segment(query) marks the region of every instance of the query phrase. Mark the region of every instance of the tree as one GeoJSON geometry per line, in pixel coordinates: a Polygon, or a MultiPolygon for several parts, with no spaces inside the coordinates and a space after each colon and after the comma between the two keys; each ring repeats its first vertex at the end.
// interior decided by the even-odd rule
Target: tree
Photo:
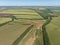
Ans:
{"type": "Polygon", "coordinates": [[[11,16],[13,22],[15,19],[17,20],[18,19],[14,16],[11,16]]]}

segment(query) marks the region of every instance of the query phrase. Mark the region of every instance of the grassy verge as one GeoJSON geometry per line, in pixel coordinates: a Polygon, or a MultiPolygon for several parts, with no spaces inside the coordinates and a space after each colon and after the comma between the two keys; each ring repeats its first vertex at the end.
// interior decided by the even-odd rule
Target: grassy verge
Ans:
{"type": "Polygon", "coordinates": [[[42,31],[39,29],[37,29],[35,33],[36,39],[37,40],[35,40],[33,45],[43,45],[43,40],[42,31]]]}

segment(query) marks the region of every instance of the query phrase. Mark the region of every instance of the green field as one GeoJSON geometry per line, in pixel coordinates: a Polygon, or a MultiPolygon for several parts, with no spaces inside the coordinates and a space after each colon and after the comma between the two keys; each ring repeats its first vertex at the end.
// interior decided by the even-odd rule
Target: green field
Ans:
{"type": "Polygon", "coordinates": [[[51,45],[60,45],[60,19],[59,21],[60,17],[55,17],[57,18],[53,18],[52,22],[46,26],[47,31],[49,38],[51,45]]]}

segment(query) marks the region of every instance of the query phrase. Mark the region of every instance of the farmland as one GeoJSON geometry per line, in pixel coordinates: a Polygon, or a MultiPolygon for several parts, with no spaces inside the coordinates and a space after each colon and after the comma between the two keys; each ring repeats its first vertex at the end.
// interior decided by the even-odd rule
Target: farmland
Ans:
{"type": "Polygon", "coordinates": [[[59,21],[60,17],[55,17],[57,18],[53,18],[53,19],[50,24],[49,24],[46,26],[48,35],[49,35],[49,37],[51,45],[60,45],[60,19],[59,21]]]}
{"type": "Polygon", "coordinates": [[[28,9],[5,9],[7,10],[3,10],[2,13],[0,10],[0,13],[9,14],[16,14],[14,15],[19,14],[38,14],[33,11],[34,10],[28,9]]]}
{"type": "Polygon", "coordinates": [[[9,18],[0,18],[0,24],[10,21],[12,20],[9,18]]]}
{"type": "Polygon", "coordinates": [[[59,21],[60,18],[60,14],[59,16],[60,12],[59,14],[60,10],[59,9],[43,8],[44,7],[40,8],[39,6],[38,10],[36,6],[36,8],[23,8],[19,7],[21,8],[16,7],[14,8],[4,8],[0,9],[0,45],[60,45],[59,41],[60,43],[60,35],[59,37],[60,33],[59,34],[60,29],[59,26],[60,28],[60,19],[59,21]],[[1,16],[2,15],[4,16],[1,16]]]}

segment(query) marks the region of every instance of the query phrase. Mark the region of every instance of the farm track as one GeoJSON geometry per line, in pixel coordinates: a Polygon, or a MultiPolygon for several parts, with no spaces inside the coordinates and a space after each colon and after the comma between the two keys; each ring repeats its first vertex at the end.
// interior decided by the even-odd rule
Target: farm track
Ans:
{"type": "Polygon", "coordinates": [[[42,25],[45,23],[43,22],[35,22],[36,24],[35,23],[36,28],[35,26],[36,29],[35,34],[35,39],[33,45],[43,45],[43,41],[42,30],[42,25]],[[37,44],[38,43],[40,44],[37,44]]]}
{"type": "Polygon", "coordinates": [[[36,37],[32,38],[30,38],[26,44],[27,45],[33,45],[33,44],[36,39],[36,37]]]}
{"type": "Polygon", "coordinates": [[[29,32],[28,37],[30,33],[30,35],[32,35],[32,36],[28,38],[27,42],[24,44],[29,45],[33,45],[34,42],[36,38],[35,35],[35,28],[34,28],[29,32]],[[31,33],[32,31],[32,34],[31,33]]]}
{"type": "Polygon", "coordinates": [[[47,19],[45,19],[44,15],[38,11],[36,9],[35,11],[46,20],[44,24],[43,23],[42,28],[43,40],[43,45],[51,45],[49,39],[46,29],[46,25],[47,25],[51,22],[52,18],[53,17],[47,16],[47,19]]]}
{"type": "MultiPolygon", "coordinates": [[[[39,41],[40,41],[41,45],[43,45],[42,34],[41,33],[43,32],[40,30],[43,23],[41,21],[39,25],[39,22],[36,22],[32,24],[34,25],[34,29],[31,30],[31,31],[34,30],[34,34],[33,37],[32,36],[28,40],[26,40],[26,42],[24,42],[24,44],[22,44],[20,43],[20,45],[24,45],[25,44],[25,45],[33,45],[37,37],[37,36],[35,36],[35,31],[37,31],[37,29],[39,29],[39,32],[40,34],[38,34],[40,38],[39,38],[39,41]],[[37,28],[35,29],[35,28],[37,28]],[[41,31],[41,32],[40,32],[41,31]]],[[[27,38],[27,35],[29,36],[30,32],[26,35],[23,40],[27,38]]],[[[23,42],[23,41],[22,41],[23,42]]]]}

